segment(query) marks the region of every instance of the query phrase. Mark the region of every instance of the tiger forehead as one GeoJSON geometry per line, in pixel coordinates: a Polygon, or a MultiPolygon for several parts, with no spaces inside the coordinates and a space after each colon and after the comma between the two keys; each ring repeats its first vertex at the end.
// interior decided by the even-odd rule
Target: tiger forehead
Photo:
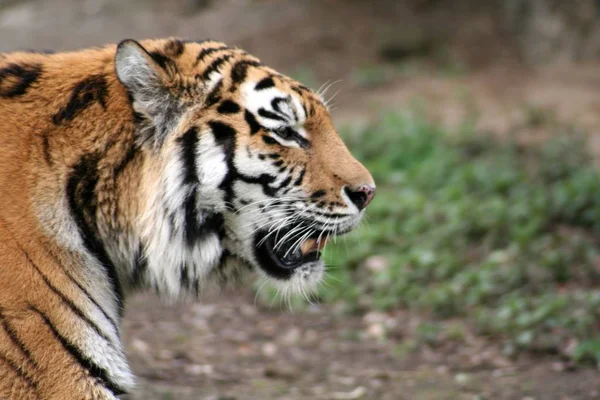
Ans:
{"type": "Polygon", "coordinates": [[[212,41],[192,42],[175,39],[142,41],[142,43],[148,50],[155,61],[174,76],[184,81],[190,79],[210,80],[213,73],[224,74],[235,83],[247,82],[262,83],[265,87],[272,86],[282,91],[296,95],[305,106],[314,107],[322,103],[316,94],[306,87],[287,76],[283,75],[271,68],[262,64],[258,58],[237,47],[231,47],[221,42],[212,41]]]}

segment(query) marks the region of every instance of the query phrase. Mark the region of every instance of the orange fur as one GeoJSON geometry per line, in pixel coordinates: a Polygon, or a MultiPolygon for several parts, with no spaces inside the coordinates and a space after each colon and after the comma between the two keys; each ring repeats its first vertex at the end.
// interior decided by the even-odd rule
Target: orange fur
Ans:
{"type": "MultiPolygon", "coordinates": [[[[115,73],[115,46],[49,55],[30,53],[12,53],[0,58],[0,399],[105,399],[129,388],[113,382],[87,364],[85,351],[76,356],[73,348],[81,349],[94,331],[88,321],[112,321],[118,337],[121,307],[119,294],[115,292],[115,280],[126,293],[134,287],[133,279],[120,265],[112,272],[101,267],[104,248],[81,246],[83,234],[78,227],[94,222],[102,244],[135,231],[136,220],[149,205],[147,193],[159,179],[161,156],[156,146],[142,143],[136,133],[137,122],[128,92],[115,73]],[[88,212],[84,202],[90,188],[94,193],[93,213],[88,212]],[[78,217],[82,224],[72,223],[78,217]]],[[[327,192],[318,199],[325,208],[341,202],[340,193],[344,185],[374,184],[369,174],[350,154],[336,133],[325,107],[317,96],[290,79],[259,65],[248,68],[245,80],[257,81],[273,75],[277,89],[300,96],[309,114],[305,127],[312,137],[310,150],[274,146],[269,152],[277,152],[288,166],[301,165],[306,169],[302,187],[309,193],[320,190],[327,192]]],[[[235,61],[244,60],[259,61],[236,48],[212,52],[200,63],[195,62],[202,50],[224,46],[215,42],[185,42],[169,39],[141,42],[144,48],[159,55],[148,61],[158,70],[163,87],[186,113],[172,135],[181,137],[186,130],[218,117],[237,131],[236,149],[269,147],[262,134],[250,135],[243,113],[220,115],[216,108],[202,108],[208,95],[200,90],[205,69],[221,55],[230,54],[222,69],[225,87],[232,82],[230,72],[235,61]],[[166,59],[162,69],[156,65],[166,59]]],[[[222,95],[237,101],[240,95],[236,90],[222,95]]],[[[114,339],[117,355],[122,352],[119,341],[114,339]]],[[[163,148],[175,145],[175,139],[168,139],[163,148]]]]}

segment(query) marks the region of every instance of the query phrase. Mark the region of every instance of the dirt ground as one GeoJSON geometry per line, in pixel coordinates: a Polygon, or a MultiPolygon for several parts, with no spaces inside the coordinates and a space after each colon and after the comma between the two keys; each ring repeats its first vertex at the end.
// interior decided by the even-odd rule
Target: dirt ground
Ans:
{"type": "MultiPolygon", "coordinates": [[[[565,65],[534,69],[523,67],[506,37],[490,13],[465,7],[422,9],[429,1],[291,1],[277,0],[212,2],[212,6],[200,7],[200,1],[178,0],[167,2],[134,0],[126,3],[115,0],[62,0],[32,1],[0,0],[0,52],[16,49],[72,49],[117,41],[127,37],[179,36],[189,38],[214,38],[238,45],[258,55],[263,61],[314,85],[337,80],[334,119],[340,124],[363,124],[385,110],[402,110],[417,106],[430,117],[453,127],[474,116],[478,129],[501,135],[511,134],[518,125],[524,141],[543,139],[549,133],[530,121],[541,117],[568,122],[589,133],[594,152],[600,156],[600,64],[565,65]]],[[[579,367],[545,356],[506,359],[493,341],[469,335],[467,341],[447,341],[440,347],[425,346],[411,352],[406,344],[421,316],[401,311],[388,314],[371,313],[349,316],[331,305],[317,305],[292,313],[286,308],[257,306],[249,288],[235,293],[226,293],[191,303],[168,305],[147,294],[129,300],[125,321],[125,337],[132,367],[139,378],[138,387],[129,399],[204,399],[208,400],[299,399],[600,399],[600,375],[597,369],[579,367]],[[381,326],[393,333],[382,339],[381,326]]]]}
{"type": "Polygon", "coordinates": [[[125,322],[126,341],[132,366],[139,378],[139,388],[130,399],[199,399],[224,400],[285,399],[292,400],[325,399],[422,400],[447,399],[558,399],[600,399],[598,371],[590,368],[576,368],[542,356],[511,361],[499,355],[499,349],[492,343],[471,337],[460,343],[446,342],[439,348],[426,347],[416,352],[408,351],[401,345],[420,320],[418,316],[402,312],[387,314],[370,313],[360,316],[343,315],[330,306],[316,305],[298,314],[276,306],[271,309],[255,307],[253,294],[230,294],[199,302],[167,306],[158,300],[147,296],[136,297],[129,305],[125,322]],[[385,340],[381,340],[378,327],[382,323],[392,332],[385,340]]]}

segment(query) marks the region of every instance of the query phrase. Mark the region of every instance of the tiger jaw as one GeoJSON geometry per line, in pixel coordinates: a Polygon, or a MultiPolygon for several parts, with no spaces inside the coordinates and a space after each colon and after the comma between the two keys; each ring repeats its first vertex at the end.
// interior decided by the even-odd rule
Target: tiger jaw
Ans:
{"type": "Polygon", "coordinates": [[[232,215],[228,218],[229,226],[228,230],[233,237],[237,237],[237,245],[230,248],[231,253],[236,253],[250,265],[255,272],[269,280],[271,284],[288,293],[299,293],[312,290],[320,283],[326,267],[321,258],[322,253],[327,244],[335,237],[349,233],[356,228],[362,219],[364,212],[349,213],[344,216],[327,214],[324,210],[316,209],[308,203],[294,205],[295,211],[289,214],[284,211],[292,206],[276,200],[263,198],[254,202],[268,204],[268,207],[258,208],[232,215]],[[307,210],[316,212],[311,218],[298,221],[299,217],[307,214],[307,210]],[[286,225],[280,223],[291,218],[292,222],[286,225]]]}
{"type": "Polygon", "coordinates": [[[320,259],[322,251],[327,243],[329,236],[321,232],[317,232],[306,238],[299,235],[293,235],[293,229],[288,229],[282,232],[278,232],[266,230],[258,232],[255,236],[254,241],[255,256],[262,270],[272,277],[278,279],[290,279],[297,269],[305,265],[310,264],[323,264],[320,259]]]}

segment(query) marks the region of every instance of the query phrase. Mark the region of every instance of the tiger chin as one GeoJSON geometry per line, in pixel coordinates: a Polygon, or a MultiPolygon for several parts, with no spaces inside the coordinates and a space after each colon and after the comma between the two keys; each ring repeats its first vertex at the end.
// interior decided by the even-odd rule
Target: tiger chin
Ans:
{"type": "Polygon", "coordinates": [[[284,290],[303,292],[317,285],[325,268],[320,256],[327,241],[356,227],[376,190],[370,173],[350,154],[333,127],[325,102],[319,94],[266,66],[243,50],[213,41],[187,41],[172,39],[139,41],[127,40],[115,45],[67,53],[43,54],[24,52],[0,54],[0,399],[114,399],[132,389],[135,381],[127,363],[121,339],[121,321],[127,294],[147,288],[169,298],[198,294],[209,285],[220,286],[248,272],[257,273],[284,290]]]}

